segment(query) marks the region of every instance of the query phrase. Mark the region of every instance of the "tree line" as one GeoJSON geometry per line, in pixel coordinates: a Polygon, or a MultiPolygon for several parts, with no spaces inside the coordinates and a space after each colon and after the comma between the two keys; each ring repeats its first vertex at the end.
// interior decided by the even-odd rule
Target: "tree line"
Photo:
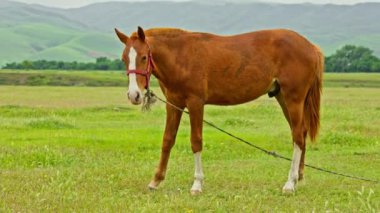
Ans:
{"type": "Polygon", "coordinates": [[[339,49],[332,55],[325,58],[325,71],[328,72],[380,72],[380,59],[373,54],[373,50],[366,47],[360,46],[350,45],[346,45],[339,49]]]}
{"type": "Polygon", "coordinates": [[[98,57],[95,62],[79,62],[75,61],[71,62],[61,61],[55,61],[39,60],[33,61],[25,60],[19,63],[15,62],[6,64],[2,69],[12,69],[35,70],[121,70],[125,69],[125,64],[119,59],[112,60],[105,57],[98,57]]]}
{"type": "MultiPolygon", "coordinates": [[[[373,50],[362,46],[346,45],[339,49],[332,55],[325,58],[325,72],[380,72],[380,59],[373,54],[373,50]]],[[[112,60],[105,57],[100,57],[94,62],[84,63],[86,62],[78,62],[50,61],[44,60],[30,61],[26,60],[19,63],[14,62],[6,64],[2,69],[15,69],[38,70],[125,70],[125,64],[119,59],[112,60]]]]}

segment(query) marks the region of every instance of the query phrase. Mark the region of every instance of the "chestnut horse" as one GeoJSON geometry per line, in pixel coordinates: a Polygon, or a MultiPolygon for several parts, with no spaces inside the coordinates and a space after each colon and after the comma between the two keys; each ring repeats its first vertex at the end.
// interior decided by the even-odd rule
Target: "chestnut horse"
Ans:
{"type": "MultiPolygon", "coordinates": [[[[202,192],[202,184],[204,177],[201,161],[202,141],[202,123],[205,104],[224,105],[234,105],[249,102],[267,93],[277,99],[290,126],[293,142],[293,155],[288,179],[283,188],[283,193],[294,192],[296,183],[304,177],[305,141],[307,134],[314,142],[319,128],[319,114],[322,77],[324,64],[323,55],[319,48],[295,32],[282,29],[260,31],[231,36],[220,36],[206,33],[190,32],[179,29],[163,28],[150,29],[145,31],[139,26],[137,32],[132,33],[130,37],[115,29],[117,36],[125,46],[122,57],[129,75],[129,83],[128,98],[134,104],[140,104],[143,99],[142,92],[149,87],[149,77],[151,73],[157,78],[162,91],[168,101],[182,109],[187,108],[189,112],[191,129],[191,147],[194,154],[195,164],[195,178],[191,190],[192,195],[202,192]]],[[[166,126],[164,134],[160,160],[154,176],[148,186],[151,190],[156,188],[164,180],[171,149],[175,143],[176,134],[181,120],[182,112],[166,104],[166,126]]]]}

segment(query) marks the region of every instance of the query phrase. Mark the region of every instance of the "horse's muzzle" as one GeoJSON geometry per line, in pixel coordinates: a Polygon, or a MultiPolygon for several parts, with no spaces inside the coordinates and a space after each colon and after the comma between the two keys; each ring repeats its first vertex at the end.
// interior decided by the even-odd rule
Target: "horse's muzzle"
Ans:
{"type": "Polygon", "coordinates": [[[129,92],[129,90],[127,94],[128,98],[132,104],[137,105],[138,105],[142,103],[142,98],[143,98],[140,91],[137,91],[129,92]]]}

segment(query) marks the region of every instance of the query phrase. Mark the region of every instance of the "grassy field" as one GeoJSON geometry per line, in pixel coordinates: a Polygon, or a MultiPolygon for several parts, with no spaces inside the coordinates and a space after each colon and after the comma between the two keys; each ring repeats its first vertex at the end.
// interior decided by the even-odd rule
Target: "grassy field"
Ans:
{"type": "MultiPolygon", "coordinates": [[[[205,125],[203,161],[206,178],[203,195],[192,197],[189,192],[192,183],[194,166],[189,139],[189,120],[187,116],[183,117],[176,144],[172,152],[167,178],[156,192],[151,192],[146,187],[158,162],[165,117],[164,105],[158,102],[150,112],[142,113],[139,108],[128,103],[125,95],[126,89],[122,87],[82,87],[16,86],[2,85],[0,89],[0,212],[81,212],[85,211],[96,212],[254,212],[261,211],[280,212],[380,212],[380,184],[358,181],[326,174],[306,168],[306,180],[299,185],[294,196],[282,196],[281,189],[287,178],[289,163],[260,153],[205,125]]],[[[308,147],[306,163],[350,174],[376,179],[380,179],[380,75],[368,74],[350,74],[346,75],[326,74],[322,106],[321,132],[317,143],[308,147]]],[[[217,125],[258,145],[288,156],[292,153],[289,128],[276,101],[263,96],[258,100],[242,105],[230,107],[207,106],[205,118],[217,125]]],[[[104,78],[125,80],[122,74],[115,72],[99,72],[87,73],[73,72],[66,75],[83,75],[87,78],[99,79],[104,78]]],[[[160,92],[156,86],[153,91],[160,92]]]]}
{"type": "MultiPolygon", "coordinates": [[[[126,87],[127,83],[125,71],[66,71],[44,70],[45,71],[23,70],[19,71],[15,70],[0,70],[0,85],[14,85],[37,86],[90,86],[94,87],[105,86],[126,87]]],[[[369,87],[376,88],[380,87],[380,75],[375,73],[369,73],[365,74],[359,73],[327,73],[324,78],[324,85],[327,87],[369,87]]],[[[157,82],[153,79],[152,84],[154,86],[158,86],[157,82]]]]}

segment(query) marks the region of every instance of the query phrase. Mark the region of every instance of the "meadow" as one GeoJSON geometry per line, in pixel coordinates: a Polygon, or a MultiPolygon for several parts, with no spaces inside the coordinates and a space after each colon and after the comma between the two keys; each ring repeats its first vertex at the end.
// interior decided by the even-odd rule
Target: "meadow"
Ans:
{"type": "MultiPolygon", "coordinates": [[[[121,72],[56,72],[32,71],[28,72],[0,71],[0,144],[0,212],[263,212],[380,212],[380,184],[349,179],[305,168],[305,180],[299,184],[294,195],[286,196],[280,191],[287,178],[290,163],[264,154],[246,146],[208,126],[204,127],[204,142],[203,161],[205,176],[204,192],[199,196],[191,196],[189,192],[193,179],[194,165],[189,139],[189,118],[184,114],[179,131],[176,144],[172,151],[167,177],[157,191],[148,191],[147,186],[158,162],[165,119],[164,104],[157,102],[150,112],[141,112],[140,107],[130,105],[126,98],[126,79],[121,72]],[[38,83],[18,82],[14,75],[44,76],[35,79],[38,83]],[[74,84],[70,87],[60,85],[68,79],[76,79],[80,77],[93,83],[74,84]],[[54,80],[53,75],[60,75],[60,80],[54,80]],[[101,84],[107,79],[108,84],[101,84]]],[[[317,143],[307,145],[306,163],[332,170],[379,180],[380,176],[380,74],[325,74],[325,86],[323,90],[320,133],[317,143]]],[[[292,150],[290,130],[276,100],[263,96],[257,100],[243,105],[226,107],[206,106],[205,119],[255,144],[290,157],[292,150]]],[[[153,87],[154,91],[162,97],[158,87],[153,87]]]]}

